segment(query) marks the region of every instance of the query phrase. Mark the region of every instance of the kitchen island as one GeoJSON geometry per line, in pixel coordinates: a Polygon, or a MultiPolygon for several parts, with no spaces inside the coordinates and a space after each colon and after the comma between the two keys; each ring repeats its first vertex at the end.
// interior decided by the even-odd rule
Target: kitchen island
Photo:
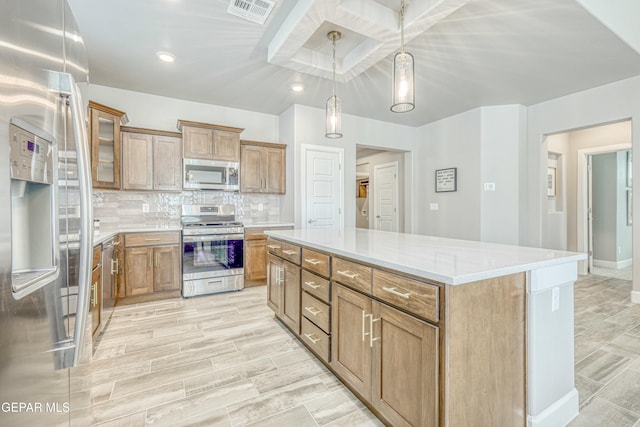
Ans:
{"type": "Polygon", "coordinates": [[[573,347],[573,284],[577,277],[577,262],[585,258],[584,254],[360,229],[300,229],[268,231],[268,303],[278,318],[364,402],[382,419],[395,426],[520,426],[565,425],[578,413],[578,397],[574,382],[573,347]]]}

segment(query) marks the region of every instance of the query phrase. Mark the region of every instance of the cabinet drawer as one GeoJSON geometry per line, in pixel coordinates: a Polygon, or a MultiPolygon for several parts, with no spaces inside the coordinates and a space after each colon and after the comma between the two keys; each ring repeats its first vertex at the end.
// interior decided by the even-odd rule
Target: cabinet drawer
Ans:
{"type": "Polygon", "coordinates": [[[321,329],[304,317],[301,318],[301,338],[322,360],[328,363],[330,362],[330,340],[329,335],[325,334],[321,329]]]}
{"type": "Polygon", "coordinates": [[[302,248],[302,267],[306,269],[314,272],[320,275],[329,278],[329,269],[330,259],[329,255],[324,254],[311,250],[302,248]]]}
{"type": "Polygon", "coordinates": [[[152,246],[172,244],[180,244],[180,234],[177,232],[151,232],[147,233],[127,233],[125,236],[125,247],[148,246],[152,246]]]}
{"type": "Polygon", "coordinates": [[[422,318],[435,322],[439,322],[439,307],[438,303],[439,291],[438,286],[406,278],[382,271],[378,270],[373,270],[373,296],[390,304],[405,310],[422,318]]]}
{"type": "Polygon", "coordinates": [[[93,249],[92,269],[95,269],[101,261],[102,257],[102,246],[100,245],[96,245],[93,249]]]}
{"type": "Polygon", "coordinates": [[[280,242],[281,249],[280,252],[280,256],[285,259],[295,264],[300,265],[300,254],[301,250],[300,247],[286,242],[280,242]]]}
{"type": "Polygon", "coordinates": [[[326,333],[330,333],[330,306],[311,295],[306,292],[302,292],[301,310],[303,315],[326,333]]]}
{"type": "Polygon", "coordinates": [[[306,291],[315,296],[326,303],[330,303],[330,283],[328,279],[325,279],[305,270],[302,270],[302,288],[306,291]]]}
{"type": "Polygon", "coordinates": [[[280,241],[269,238],[267,242],[267,248],[269,253],[275,255],[280,256],[281,254],[282,242],[280,241]]]}
{"type": "Polygon", "coordinates": [[[332,257],[332,279],[346,285],[361,291],[367,294],[371,294],[371,282],[372,268],[354,262],[348,261],[336,257],[332,257]]]}
{"type": "Polygon", "coordinates": [[[245,228],[244,231],[244,239],[247,240],[262,240],[262,239],[266,240],[268,237],[265,233],[265,229],[263,228],[245,228]]]}

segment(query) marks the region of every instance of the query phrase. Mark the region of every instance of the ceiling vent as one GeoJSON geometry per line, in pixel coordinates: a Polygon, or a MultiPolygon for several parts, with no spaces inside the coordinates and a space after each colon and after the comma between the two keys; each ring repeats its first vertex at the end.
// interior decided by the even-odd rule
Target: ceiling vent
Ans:
{"type": "Polygon", "coordinates": [[[264,24],[264,23],[275,6],[274,2],[267,0],[230,0],[227,12],[232,15],[234,15],[259,24],[264,24]]]}

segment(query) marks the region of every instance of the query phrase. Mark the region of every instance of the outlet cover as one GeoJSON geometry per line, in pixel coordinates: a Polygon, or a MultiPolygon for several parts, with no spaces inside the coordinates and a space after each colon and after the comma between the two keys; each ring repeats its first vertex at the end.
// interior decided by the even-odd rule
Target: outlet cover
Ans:
{"type": "Polygon", "coordinates": [[[552,312],[558,311],[560,302],[559,301],[559,288],[555,287],[556,288],[552,288],[552,312]]]}
{"type": "Polygon", "coordinates": [[[143,205],[142,203],[142,212],[144,213],[148,213],[149,211],[149,205],[148,203],[144,203],[143,205]]]}
{"type": "Polygon", "coordinates": [[[496,190],[496,186],[495,183],[491,182],[486,182],[488,183],[484,183],[484,190],[487,191],[494,191],[496,190]]]}
{"type": "Polygon", "coordinates": [[[437,211],[439,210],[439,206],[438,203],[430,203],[430,210],[433,211],[437,211]]]}

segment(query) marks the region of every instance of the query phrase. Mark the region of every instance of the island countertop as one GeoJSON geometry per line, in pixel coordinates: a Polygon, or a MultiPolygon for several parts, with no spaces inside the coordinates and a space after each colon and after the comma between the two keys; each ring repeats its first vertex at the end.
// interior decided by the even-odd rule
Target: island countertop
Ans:
{"type": "Polygon", "coordinates": [[[586,259],[586,254],[571,252],[437,237],[354,228],[334,229],[317,229],[274,230],[265,232],[270,236],[368,263],[373,264],[449,285],[456,285],[578,261],[586,259]]]}

